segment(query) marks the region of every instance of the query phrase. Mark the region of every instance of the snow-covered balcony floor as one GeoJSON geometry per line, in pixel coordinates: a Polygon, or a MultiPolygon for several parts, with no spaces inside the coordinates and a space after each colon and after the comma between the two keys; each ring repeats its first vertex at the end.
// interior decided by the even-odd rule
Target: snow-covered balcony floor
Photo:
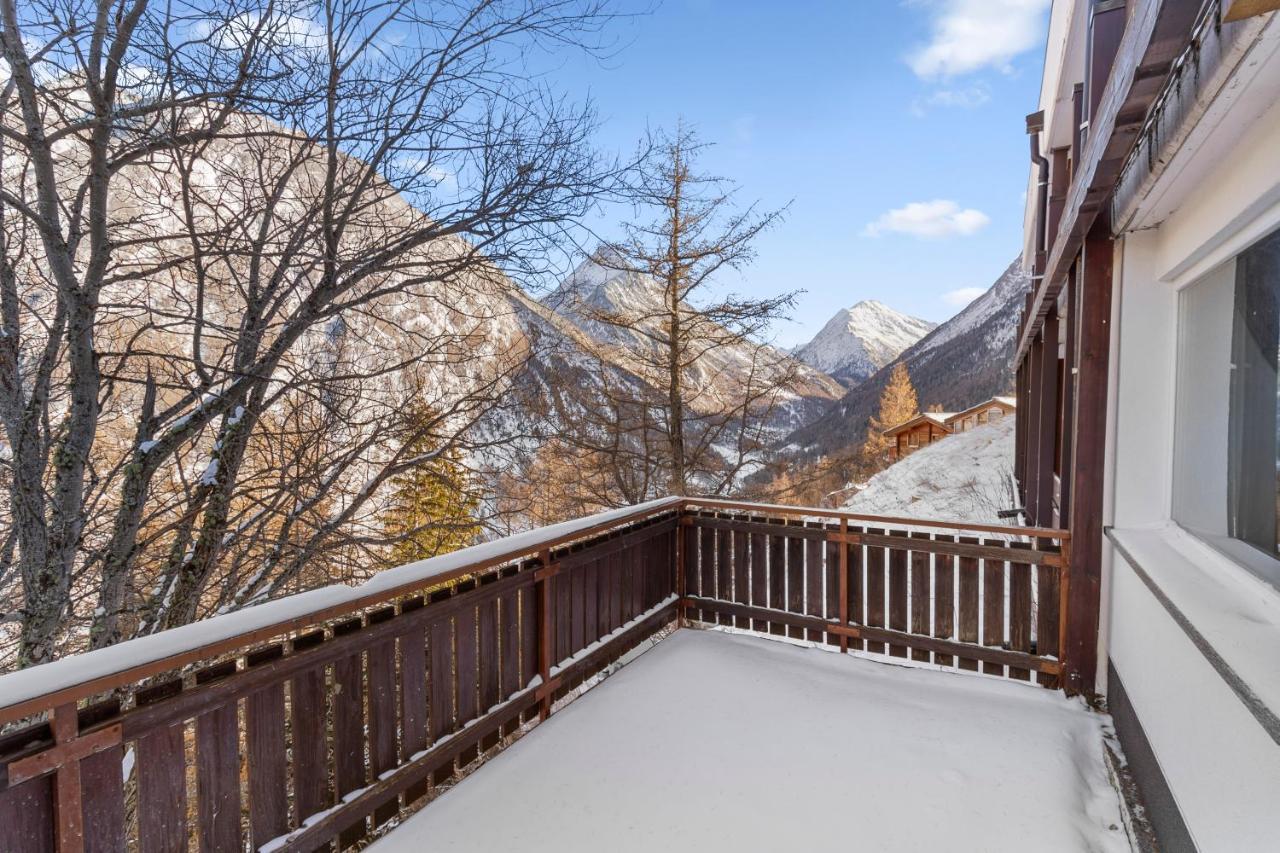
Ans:
{"type": "Polygon", "coordinates": [[[679,630],[550,719],[373,845],[375,853],[419,851],[648,851],[659,850],[1128,851],[1119,802],[1104,766],[1103,717],[1053,691],[991,679],[889,665],[789,644],[710,631],[679,630]]]}

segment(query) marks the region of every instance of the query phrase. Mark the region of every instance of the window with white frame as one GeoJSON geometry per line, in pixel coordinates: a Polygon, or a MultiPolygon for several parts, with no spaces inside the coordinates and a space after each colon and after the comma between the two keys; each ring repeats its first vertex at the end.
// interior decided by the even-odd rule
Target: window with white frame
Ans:
{"type": "Polygon", "coordinates": [[[1280,234],[1277,230],[1181,292],[1179,308],[1178,370],[1176,403],[1173,517],[1179,522],[1273,583],[1280,581],[1280,305],[1280,234]]]}

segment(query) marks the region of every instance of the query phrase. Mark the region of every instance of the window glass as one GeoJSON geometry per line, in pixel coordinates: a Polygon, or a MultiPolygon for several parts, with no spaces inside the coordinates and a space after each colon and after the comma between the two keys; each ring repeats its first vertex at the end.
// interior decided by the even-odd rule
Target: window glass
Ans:
{"type": "Polygon", "coordinates": [[[1223,539],[1248,546],[1253,552],[1244,563],[1265,555],[1272,562],[1280,555],[1280,435],[1278,365],[1280,354],[1280,231],[1270,235],[1183,292],[1180,300],[1179,343],[1173,514],[1180,523],[1213,539],[1223,539]]]}

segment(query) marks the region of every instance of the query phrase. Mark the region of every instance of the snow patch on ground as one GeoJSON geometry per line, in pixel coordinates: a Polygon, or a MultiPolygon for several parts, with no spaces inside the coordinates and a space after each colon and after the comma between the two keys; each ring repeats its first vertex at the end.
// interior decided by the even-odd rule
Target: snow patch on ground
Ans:
{"type": "Polygon", "coordinates": [[[1007,416],[991,423],[949,436],[915,452],[872,477],[864,489],[847,501],[844,508],[853,512],[989,524],[1010,524],[1015,522],[999,518],[997,512],[1018,506],[1013,486],[1014,416],[1007,416]]]}
{"type": "Polygon", "coordinates": [[[648,851],[673,847],[683,850],[797,850],[830,848],[833,839],[853,839],[858,850],[929,851],[1129,851],[1118,800],[1103,762],[1103,735],[1109,719],[1054,691],[972,677],[887,666],[815,649],[719,633],[683,629],[550,719],[372,846],[374,853],[417,852],[428,838],[433,851],[648,851]]]}

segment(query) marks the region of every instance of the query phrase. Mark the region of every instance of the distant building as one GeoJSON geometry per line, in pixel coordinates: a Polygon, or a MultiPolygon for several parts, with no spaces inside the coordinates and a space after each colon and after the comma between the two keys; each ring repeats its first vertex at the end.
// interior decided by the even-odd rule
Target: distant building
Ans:
{"type": "Polygon", "coordinates": [[[977,426],[982,425],[1001,418],[1016,411],[1016,402],[1014,397],[995,397],[989,400],[965,410],[954,414],[948,419],[947,424],[953,433],[965,432],[977,426]]]}
{"type": "Polygon", "coordinates": [[[891,440],[890,458],[895,461],[904,457],[918,449],[951,434],[952,430],[947,421],[952,413],[935,412],[919,413],[904,422],[884,431],[884,435],[891,440]]]}
{"type": "Polygon", "coordinates": [[[891,440],[890,457],[894,462],[919,449],[954,433],[964,432],[1016,411],[1016,399],[1009,397],[995,397],[959,412],[939,412],[933,411],[916,414],[911,418],[887,430],[883,434],[891,440]]]}

